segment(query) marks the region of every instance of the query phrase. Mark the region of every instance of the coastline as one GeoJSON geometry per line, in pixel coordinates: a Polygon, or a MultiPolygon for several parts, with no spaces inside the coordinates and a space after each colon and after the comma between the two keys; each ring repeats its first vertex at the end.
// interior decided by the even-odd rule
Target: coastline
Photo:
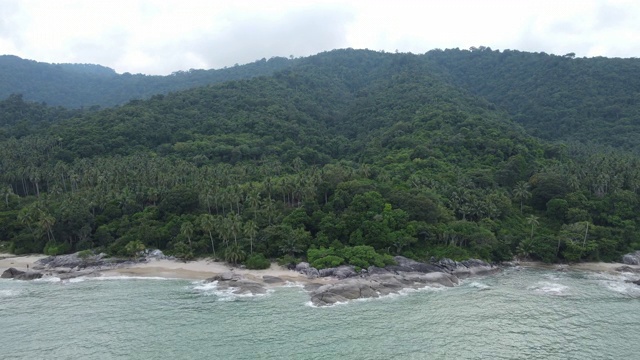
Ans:
{"type": "MultiPolygon", "coordinates": [[[[161,277],[192,280],[205,280],[226,273],[232,272],[254,281],[262,281],[264,276],[278,277],[285,281],[305,284],[309,283],[324,284],[332,282],[330,278],[309,279],[306,275],[280,266],[276,263],[272,263],[269,269],[259,270],[253,270],[236,267],[227,263],[202,259],[185,262],[177,260],[157,259],[152,259],[148,261],[113,268],[97,269],[90,274],[94,276],[120,276],[143,277],[161,277]]],[[[34,269],[35,262],[49,256],[40,254],[18,255],[0,253],[0,273],[9,268],[15,268],[20,271],[24,271],[34,269]]],[[[68,273],[68,269],[60,272],[68,273]]],[[[51,269],[55,274],[57,269],[51,269]]]]}
{"type": "MultiPolygon", "coordinates": [[[[204,280],[219,275],[230,272],[241,275],[245,278],[260,282],[264,276],[279,277],[285,281],[303,283],[320,283],[325,284],[337,281],[337,279],[330,277],[310,279],[305,275],[296,271],[287,269],[273,262],[269,269],[259,270],[253,270],[236,267],[224,262],[216,262],[206,259],[200,259],[187,262],[177,260],[153,259],[146,262],[137,263],[110,269],[97,269],[96,273],[107,276],[162,277],[195,280],[204,280]]],[[[559,271],[583,271],[616,273],[618,268],[625,266],[640,272],[640,265],[626,265],[622,263],[615,263],[593,262],[570,264],[548,264],[532,261],[520,261],[517,266],[529,268],[538,268],[559,271]]],[[[31,270],[36,261],[48,256],[40,254],[18,255],[0,253],[0,272],[12,267],[22,271],[27,271],[27,264],[31,270]]]]}

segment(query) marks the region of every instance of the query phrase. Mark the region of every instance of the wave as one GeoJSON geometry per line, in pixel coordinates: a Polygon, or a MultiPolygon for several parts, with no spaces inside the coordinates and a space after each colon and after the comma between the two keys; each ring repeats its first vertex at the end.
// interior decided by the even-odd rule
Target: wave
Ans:
{"type": "Polygon", "coordinates": [[[487,290],[491,288],[489,285],[479,282],[475,281],[468,284],[469,287],[476,288],[480,290],[487,290]]]}
{"type": "Polygon", "coordinates": [[[36,282],[40,282],[49,283],[47,282],[54,283],[59,282],[62,280],[58,277],[54,276],[44,276],[44,277],[37,279],[31,281],[36,282]]]}
{"type": "Polygon", "coordinates": [[[0,298],[7,298],[19,296],[21,293],[21,291],[16,289],[4,289],[0,290],[0,298]]]}
{"type": "Polygon", "coordinates": [[[218,281],[208,282],[210,283],[205,283],[201,281],[191,283],[195,286],[190,288],[200,293],[204,296],[216,296],[218,299],[218,301],[234,301],[245,298],[256,298],[268,296],[275,291],[272,289],[266,289],[266,292],[263,294],[254,294],[250,293],[246,294],[237,294],[233,292],[237,290],[237,288],[233,288],[221,289],[218,288],[218,281]]]}
{"type": "Polygon", "coordinates": [[[565,285],[559,283],[549,282],[538,282],[537,284],[529,287],[529,289],[537,293],[542,294],[558,296],[565,296],[569,295],[568,291],[569,287],[565,285]]]}

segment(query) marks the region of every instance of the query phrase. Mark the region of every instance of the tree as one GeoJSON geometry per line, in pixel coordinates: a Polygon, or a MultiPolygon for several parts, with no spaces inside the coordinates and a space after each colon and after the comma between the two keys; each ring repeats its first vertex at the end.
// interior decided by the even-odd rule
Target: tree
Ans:
{"type": "Polygon", "coordinates": [[[527,182],[523,181],[519,181],[515,186],[513,190],[513,194],[514,198],[520,202],[520,210],[522,214],[524,200],[530,198],[532,194],[529,190],[530,186],[527,182]]]}
{"type": "Polygon", "coordinates": [[[216,255],[215,252],[214,239],[213,241],[212,231],[213,231],[215,227],[216,221],[213,215],[212,215],[208,213],[206,214],[202,214],[199,219],[200,226],[203,231],[207,232],[210,238],[212,248],[212,252],[214,259],[216,255]]]}
{"type": "Polygon", "coordinates": [[[250,242],[250,254],[253,254],[253,241],[257,235],[258,233],[258,227],[254,220],[250,220],[245,223],[243,230],[245,235],[249,238],[250,242]]]}
{"type": "Polygon", "coordinates": [[[235,265],[240,261],[244,260],[246,253],[236,244],[229,246],[225,251],[224,256],[225,254],[225,260],[234,264],[235,265]]]}
{"type": "Polygon", "coordinates": [[[191,238],[193,236],[194,230],[193,224],[189,221],[187,221],[182,223],[180,231],[183,236],[187,237],[189,244],[189,248],[192,249],[192,245],[191,238]]]}
{"type": "Polygon", "coordinates": [[[530,241],[533,241],[534,227],[538,225],[539,225],[539,219],[538,217],[534,215],[530,215],[530,216],[526,218],[527,224],[531,225],[530,241]]]}
{"type": "Polygon", "coordinates": [[[40,226],[46,233],[49,241],[53,241],[55,244],[55,238],[52,231],[52,228],[56,221],[55,217],[49,214],[42,212],[40,216],[39,223],[40,226]]]}

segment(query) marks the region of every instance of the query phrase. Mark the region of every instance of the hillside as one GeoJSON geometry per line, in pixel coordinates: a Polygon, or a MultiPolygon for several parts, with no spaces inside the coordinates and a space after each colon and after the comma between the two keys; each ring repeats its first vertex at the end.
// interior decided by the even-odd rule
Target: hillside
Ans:
{"type": "Polygon", "coordinates": [[[549,140],[573,141],[583,143],[595,143],[631,150],[637,153],[640,149],[640,76],[640,59],[597,58],[575,58],[573,54],[561,56],[542,53],[531,53],[512,50],[496,51],[486,48],[478,48],[471,51],[455,49],[442,51],[434,50],[427,53],[426,57],[437,65],[438,69],[453,83],[467,89],[474,94],[484,98],[509,112],[515,121],[521,124],[534,136],[549,140]]]}
{"type": "Polygon", "coordinates": [[[88,64],[51,64],[22,59],[16,56],[2,55],[0,59],[0,99],[4,99],[13,94],[22,94],[25,100],[45,103],[49,105],[76,108],[97,106],[108,107],[122,104],[134,99],[146,99],[153,95],[166,93],[233,80],[269,75],[290,65],[294,61],[283,58],[264,59],[245,65],[215,70],[199,70],[179,71],[167,76],[153,76],[138,74],[133,75],[128,73],[118,74],[112,69],[98,65],[88,64]]]}
{"type": "Polygon", "coordinates": [[[229,82],[133,101],[115,108],[73,114],[15,136],[17,124],[7,123],[0,148],[0,183],[4,184],[0,213],[0,236],[13,251],[57,253],[93,249],[127,256],[144,247],[157,247],[185,258],[214,253],[231,261],[259,262],[261,256],[286,260],[306,255],[318,267],[347,263],[362,267],[390,259],[388,255],[402,254],[416,259],[445,256],[460,259],[474,256],[493,261],[508,260],[515,255],[548,261],[610,260],[631,249],[637,248],[640,176],[638,157],[619,151],[601,150],[593,146],[548,144],[527,134],[505,107],[499,107],[458,84],[427,56],[352,50],[337,50],[298,60],[296,65],[268,76],[229,82]]]}

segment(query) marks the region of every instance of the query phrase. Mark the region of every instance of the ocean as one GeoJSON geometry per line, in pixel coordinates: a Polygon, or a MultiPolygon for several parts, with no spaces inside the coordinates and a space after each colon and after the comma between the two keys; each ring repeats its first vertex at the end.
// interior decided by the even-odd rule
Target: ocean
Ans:
{"type": "Polygon", "coordinates": [[[624,279],[637,279],[640,275],[626,274],[615,275],[576,271],[564,272],[536,269],[507,269],[496,275],[464,279],[459,287],[451,288],[424,288],[376,299],[359,300],[324,308],[313,307],[302,287],[292,284],[276,288],[261,296],[238,296],[217,290],[215,284],[176,279],[120,277],[78,278],[63,283],[54,279],[43,279],[30,282],[0,279],[0,359],[623,359],[637,359],[640,354],[640,286],[624,283],[624,279]]]}

